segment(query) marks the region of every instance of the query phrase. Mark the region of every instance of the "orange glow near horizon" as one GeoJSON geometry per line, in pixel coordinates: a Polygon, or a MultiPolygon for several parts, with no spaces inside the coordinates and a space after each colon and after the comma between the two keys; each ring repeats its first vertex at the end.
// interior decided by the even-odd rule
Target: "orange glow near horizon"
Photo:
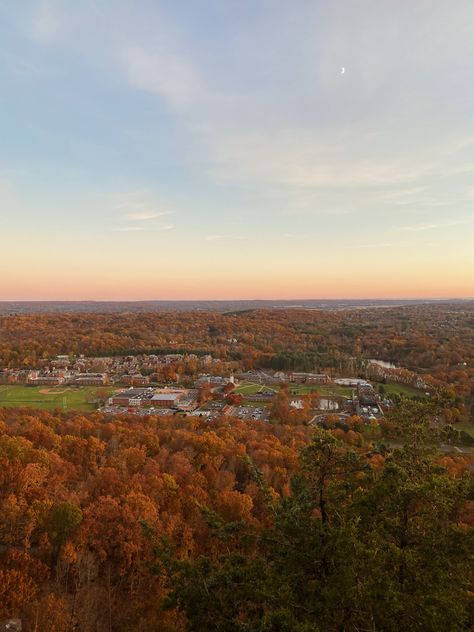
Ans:
{"type": "Polygon", "coordinates": [[[26,266],[15,265],[1,266],[9,272],[0,276],[0,300],[212,300],[265,299],[269,300],[389,298],[469,298],[474,296],[473,276],[468,260],[452,261],[449,267],[444,260],[429,260],[415,267],[411,261],[401,262],[380,259],[377,265],[367,257],[359,256],[350,265],[344,261],[337,261],[327,266],[317,257],[301,262],[291,255],[283,262],[274,254],[262,263],[260,257],[245,255],[232,257],[231,261],[220,252],[215,254],[215,261],[196,256],[194,262],[191,256],[174,263],[165,257],[158,263],[137,260],[133,264],[110,253],[97,252],[82,262],[70,257],[67,265],[45,257],[36,265],[33,255],[26,266]],[[105,266],[102,259],[112,262],[105,266]]]}
{"type": "Polygon", "coordinates": [[[318,279],[301,277],[297,280],[284,278],[280,275],[276,278],[247,278],[234,279],[227,282],[222,279],[189,279],[153,280],[142,278],[138,280],[110,278],[90,278],[68,279],[67,284],[63,278],[44,278],[35,281],[11,278],[0,282],[0,301],[85,301],[89,300],[106,301],[187,300],[300,300],[323,299],[384,299],[473,298],[474,292],[469,279],[458,279],[455,285],[450,283],[449,279],[435,278],[423,281],[414,277],[409,285],[404,279],[365,278],[363,282],[331,277],[318,279]]]}

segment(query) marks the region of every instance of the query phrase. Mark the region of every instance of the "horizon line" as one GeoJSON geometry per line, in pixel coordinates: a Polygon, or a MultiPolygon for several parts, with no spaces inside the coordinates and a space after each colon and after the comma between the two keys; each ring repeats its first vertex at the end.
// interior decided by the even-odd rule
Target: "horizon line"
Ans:
{"type": "Polygon", "coordinates": [[[253,302],[259,301],[264,302],[280,301],[289,302],[324,301],[326,302],[337,301],[394,301],[398,300],[405,301],[469,301],[474,300],[474,296],[434,296],[424,297],[420,296],[412,297],[400,296],[378,297],[365,296],[359,297],[346,297],[342,296],[337,298],[316,297],[308,298],[281,298],[277,297],[265,298],[152,298],[134,299],[136,298],[92,299],[87,298],[79,299],[58,298],[50,299],[30,299],[26,298],[16,299],[6,299],[0,298],[0,304],[3,303],[142,303],[177,302],[253,302]]]}

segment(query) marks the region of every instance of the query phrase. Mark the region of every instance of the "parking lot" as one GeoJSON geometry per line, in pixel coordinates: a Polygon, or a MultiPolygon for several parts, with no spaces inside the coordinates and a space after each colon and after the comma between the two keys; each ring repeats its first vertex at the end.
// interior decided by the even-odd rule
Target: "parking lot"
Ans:
{"type": "Polygon", "coordinates": [[[233,412],[233,416],[239,419],[246,421],[267,421],[269,418],[269,412],[267,408],[263,407],[237,406],[233,412]]]}

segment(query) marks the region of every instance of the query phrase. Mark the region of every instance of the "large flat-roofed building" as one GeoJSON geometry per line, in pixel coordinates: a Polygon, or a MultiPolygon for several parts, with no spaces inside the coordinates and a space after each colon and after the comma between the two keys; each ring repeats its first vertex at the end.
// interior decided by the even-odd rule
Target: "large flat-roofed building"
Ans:
{"type": "Polygon", "coordinates": [[[354,388],[361,386],[368,385],[370,386],[370,383],[363,379],[355,378],[337,378],[333,380],[336,385],[343,386],[354,388]]]}
{"type": "Polygon", "coordinates": [[[175,407],[179,400],[182,396],[182,394],[177,392],[171,393],[155,393],[147,403],[149,405],[159,407],[171,408],[175,407]]]}
{"type": "Polygon", "coordinates": [[[135,407],[144,405],[145,403],[149,403],[153,395],[153,389],[135,389],[131,388],[113,395],[109,400],[109,405],[125,407],[135,407]]]}
{"type": "Polygon", "coordinates": [[[113,406],[126,407],[168,408],[171,409],[181,408],[183,410],[194,410],[198,392],[187,389],[175,389],[169,388],[158,389],[149,387],[147,388],[129,388],[113,395],[109,400],[109,405],[113,406]],[[183,407],[179,406],[182,401],[183,407]]]}

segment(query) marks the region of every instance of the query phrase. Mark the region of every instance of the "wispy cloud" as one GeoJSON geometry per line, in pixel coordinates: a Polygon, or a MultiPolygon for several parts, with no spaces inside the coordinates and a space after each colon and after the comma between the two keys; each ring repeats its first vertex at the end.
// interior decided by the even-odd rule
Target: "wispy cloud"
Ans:
{"type": "MultiPolygon", "coordinates": [[[[322,50],[314,45],[314,27],[316,16],[313,10],[302,11],[288,37],[298,33],[298,46],[281,46],[286,55],[266,56],[265,50],[274,50],[272,38],[281,37],[281,25],[289,18],[286,10],[277,10],[270,28],[265,30],[265,41],[255,58],[239,50],[239,63],[245,64],[238,81],[232,82],[205,56],[193,53],[192,44],[170,17],[172,12],[161,13],[155,6],[153,27],[149,32],[134,12],[101,9],[86,39],[100,47],[101,56],[130,88],[155,95],[174,116],[179,127],[188,137],[187,159],[196,161],[201,172],[215,182],[238,181],[260,186],[262,192],[278,187],[286,189],[293,208],[298,208],[300,191],[352,187],[376,189],[401,185],[411,185],[411,191],[388,193],[385,202],[406,207],[422,193],[424,178],[458,172],[457,153],[468,151],[470,142],[463,129],[417,138],[418,111],[387,86],[386,74],[398,64],[399,42],[392,38],[392,27],[383,13],[377,13],[367,27],[364,11],[356,11],[350,2],[350,19],[336,9],[327,12],[328,32],[344,33],[347,37],[333,39],[329,34],[322,50]],[[387,32],[387,57],[378,60],[366,46],[354,45],[354,33],[346,27],[354,21],[375,34],[387,32]],[[294,72],[294,61],[288,53],[292,48],[298,52],[297,66],[304,80],[304,99],[300,98],[297,90],[283,94],[281,88],[294,72]],[[351,83],[340,81],[341,54],[345,56],[356,47],[358,52],[351,69],[351,83]],[[269,82],[255,81],[255,73],[268,73],[269,82]],[[401,129],[405,132],[406,142],[400,143],[401,129]],[[386,124],[389,116],[396,124],[386,124]],[[345,107],[350,95],[351,108],[345,107]],[[390,103],[383,102],[389,93],[390,103]]],[[[40,0],[34,16],[35,30],[40,37],[54,38],[65,24],[55,0],[40,0]]],[[[413,58],[420,64],[426,56],[426,42],[422,47],[409,15],[401,10],[398,19],[406,20],[413,47],[413,58]]],[[[444,18],[454,23],[463,18],[464,9],[455,14],[446,10],[444,18]]],[[[76,37],[84,55],[90,54],[76,37]]]]}
{"type": "Polygon", "coordinates": [[[175,224],[166,224],[164,225],[146,226],[139,225],[135,225],[119,226],[112,229],[113,231],[124,232],[140,232],[145,231],[149,232],[158,231],[169,231],[175,228],[175,224]]]}
{"type": "Polygon", "coordinates": [[[391,188],[380,193],[378,197],[381,202],[398,206],[409,206],[417,203],[422,195],[426,193],[427,186],[420,186],[418,187],[404,187],[395,189],[391,188]]]}
{"type": "Polygon", "coordinates": [[[188,108],[205,94],[206,90],[196,70],[190,62],[164,42],[165,38],[159,37],[153,48],[149,49],[142,45],[132,44],[124,47],[119,53],[119,59],[126,77],[131,85],[135,88],[149,92],[161,97],[172,107],[181,110],[188,108]]]}
{"type": "Polygon", "coordinates": [[[120,226],[112,229],[115,232],[136,232],[145,230],[143,226],[120,226]]]}
{"type": "Polygon", "coordinates": [[[467,218],[437,223],[421,223],[401,226],[397,229],[401,231],[411,232],[415,232],[431,230],[447,228],[466,224],[471,222],[473,218],[467,218]]]}
{"type": "Polygon", "coordinates": [[[174,229],[176,225],[172,224],[166,224],[166,225],[155,227],[155,230],[164,231],[169,231],[174,229]]]}
{"type": "Polygon", "coordinates": [[[160,206],[166,205],[149,191],[143,190],[139,190],[106,196],[110,205],[110,198],[114,209],[122,214],[122,219],[127,222],[144,222],[147,226],[147,230],[151,229],[168,230],[172,224],[166,224],[164,228],[156,225],[154,221],[174,214],[175,210],[161,210],[160,206]]]}
{"type": "Polygon", "coordinates": [[[206,235],[205,240],[208,241],[231,240],[242,241],[247,239],[247,237],[243,235],[228,235],[216,234],[206,235]]]}
{"type": "Polygon", "coordinates": [[[376,243],[357,244],[359,243],[352,244],[347,247],[357,249],[369,249],[392,248],[401,248],[410,246],[411,245],[406,243],[386,242],[374,242],[376,243]]]}
{"type": "MultiPolygon", "coordinates": [[[[373,189],[411,184],[410,190],[403,192],[392,191],[385,202],[402,206],[410,204],[423,190],[424,185],[416,186],[421,179],[437,174],[457,173],[462,166],[456,163],[456,156],[470,145],[463,130],[458,133],[440,134],[418,143],[416,133],[400,144],[400,128],[387,125],[386,117],[367,117],[364,97],[376,100],[377,86],[386,84],[384,64],[361,53],[360,63],[355,64],[353,76],[367,83],[349,88],[357,98],[360,116],[341,114],[341,104],[345,97],[334,75],[334,55],[339,56],[340,42],[328,41],[325,54],[311,55],[310,11],[306,22],[302,19],[298,26],[306,55],[299,63],[315,65],[310,74],[315,84],[307,85],[309,102],[313,102],[319,92],[326,94],[326,102],[317,104],[328,120],[325,126],[306,112],[306,119],[298,117],[299,104],[293,103],[289,95],[277,102],[271,87],[266,92],[259,83],[245,89],[237,82],[231,86],[215,75],[212,68],[199,63],[199,56],[190,54],[185,43],[165,19],[160,19],[154,40],[121,35],[114,43],[117,68],[131,87],[155,95],[170,109],[192,140],[193,148],[208,176],[217,181],[242,181],[270,189],[275,186],[286,187],[295,197],[303,189],[366,187],[373,189]],[[367,81],[362,62],[370,65],[371,81],[367,81]],[[334,109],[334,121],[328,111],[334,109]]],[[[376,15],[372,27],[376,31],[387,28],[385,15],[376,15]]],[[[346,28],[347,20],[336,12],[329,17],[341,28],[346,28]]],[[[285,73],[287,60],[281,60],[281,72],[285,73]]],[[[393,106],[408,107],[394,98],[393,106]]],[[[398,42],[392,41],[393,53],[398,49],[398,42]]],[[[416,112],[408,111],[414,121],[416,112]]],[[[278,76],[274,89],[283,78],[278,76]]],[[[360,21],[357,11],[353,17],[360,21]]],[[[421,53],[417,42],[418,59],[421,53]]],[[[277,66],[279,60],[271,60],[277,66]]]]}
{"type": "Polygon", "coordinates": [[[169,215],[173,213],[172,211],[155,211],[143,210],[134,211],[126,214],[124,219],[131,221],[146,221],[169,215]]]}
{"type": "Polygon", "coordinates": [[[45,43],[49,43],[58,39],[62,33],[64,25],[64,17],[60,10],[59,3],[55,0],[39,0],[30,15],[27,25],[27,32],[32,38],[45,43]]]}
{"type": "Polygon", "coordinates": [[[409,232],[416,232],[429,230],[441,228],[443,225],[432,223],[421,223],[419,224],[407,225],[399,227],[399,230],[409,232]]]}

